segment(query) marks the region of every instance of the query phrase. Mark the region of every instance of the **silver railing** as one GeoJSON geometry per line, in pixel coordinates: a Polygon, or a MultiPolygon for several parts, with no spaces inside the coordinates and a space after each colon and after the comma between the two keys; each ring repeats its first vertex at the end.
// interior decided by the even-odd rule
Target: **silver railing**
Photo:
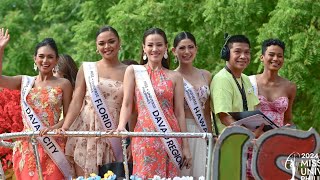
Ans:
{"type": "MultiPolygon", "coordinates": [[[[166,138],[164,137],[173,138],[202,138],[208,140],[207,155],[206,178],[208,180],[210,179],[212,167],[212,160],[211,162],[213,147],[213,135],[209,133],[196,133],[174,132],[170,133],[152,132],[128,132],[112,133],[96,131],[66,131],[64,136],[69,137],[161,137],[166,138]]],[[[38,150],[36,137],[40,136],[39,135],[39,131],[33,132],[28,132],[8,133],[0,134],[0,146],[4,146],[9,148],[13,148],[13,143],[4,142],[3,140],[13,139],[20,138],[30,138],[33,148],[36,160],[36,164],[39,180],[43,180],[42,172],[40,163],[40,159],[38,150]]],[[[126,150],[126,142],[124,138],[122,141],[122,145],[124,157],[125,179],[129,180],[129,174],[127,157],[126,150]]],[[[0,164],[0,173],[4,180],[5,177],[1,163],[0,164]]],[[[46,136],[62,136],[52,132],[48,132],[46,136]]]]}

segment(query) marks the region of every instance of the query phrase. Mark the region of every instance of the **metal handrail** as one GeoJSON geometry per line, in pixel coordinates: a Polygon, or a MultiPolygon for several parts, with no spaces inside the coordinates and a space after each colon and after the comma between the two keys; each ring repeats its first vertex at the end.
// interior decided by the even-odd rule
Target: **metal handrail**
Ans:
{"type": "MultiPolygon", "coordinates": [[[[168,133],[156,132],[112,132],[92,131],[66,131],[62,136],[70,137],[152,137],[185,138],[199,138],[208,139],[208,143],[207,154],[208,158],[207,163],[206,179],[210,179],[212,166],[211,160],[213,147],[213,137],[216,137],[209,133],[201,133],[179,132],[172,132],[168,133]]],[[[0,146],[13,147],[10,143],[2,141],[4,140],[22,138],[31,138],[32,145],[35,152],[36,160],[39,161],[38,149],[37,148],[36,137],[40,136],[39,131],[26,131],[28,132],[6,133],[0,134],[0,146]]],[[[128,165],[127,158],[124,158],[124,165],[125,169],[126,179],[129,179],[128,165]]],[[[42,174],[41,166],[37,164],[37,167],[39,178],[41,180],[43,179],[42,174]]],[[[125,157],[126,157],[126,141],[122,141],[123,152],[125,157]]],[[[54,132],[48,132],[45,136],[61,136],[61,135],[54,132]]],[[[4,178],[4,174],[1,164],[0,166],[0,172],[4,178]]]]}

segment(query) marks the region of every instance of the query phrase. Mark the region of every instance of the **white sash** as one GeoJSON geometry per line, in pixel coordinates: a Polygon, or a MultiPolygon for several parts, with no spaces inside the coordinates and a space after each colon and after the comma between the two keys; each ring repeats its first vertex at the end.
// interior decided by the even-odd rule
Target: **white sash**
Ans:
{"type": "Polygon", "coordinates": [[[255,95],[258,97],[258,89],[256,79],[256,75],[250,75],[252,76],[248,76],[250,81],[252,85],[253,90],[255,95]]]}
{"type": "Polygon", "coordinates": [[[208,132],[208,130],[205,118],[201,105],[199,101],[199,98],[192,85],[185,79],[183,79],[184,83],[184,96],[187,103],[195,119],[197,124],[200,128],[200,131],[204,132],[208,132]]]}
{"type": "MultiPolygon", "coordinates": [[[[148,109],[150,116],[153,120],[154,124],[159,132],[172,132],[172,130],[162,110],[158,101],[152,85],[148,74],[147,71],[144,66],[140,65],[133,65],[136,81],[137,86],[143,98],[144,103],[148,109]]],[[[161,138],[162,141],[166,149],[169,156],[176,166],[181,169],[182,167],[183,162],[183,158],[181,148],[176,138],[161,138]]]]}
{"type": "MultiPolygon", "coordinates": [[[[45,137],[37,137],[38,142],[43,146],[47,153],[63,174],[65,178],[66,179],[70,179],[71,175],[71,167],[65,156],[63,152],[58,144],[53,138],[44,136],[45,137]]],[[[40,120],[37,115],[33,110],[28,104],[26,98],[34,83],[35,78],[34,77],[26,76],[22,76],[22,80],[21,97],[22,112],[25,118],[25,119],[29,126],[34,131],[38,131],[44,128],[46,128],[45,127],[40,120]]]]}
{"type": "MultiPolygon", "coordinates": [[[[102,124],[102,126],[105,131],[109,130],[113,130],[117,128],[113,120],[111,115],[108,110],[107,105],[104,100],[104,98],[101,93],[98,87],[98,75],[95,62],[84,62],[83,64],[83,68],[85,77],[86,85],[91,97],[92,102],[94,106],[96,112],[102,124]]],[[[121,138],[117,138],[111,137],[113,138],[106,138],[110,141],[112,149],[116,159],[116,161],[120,162],[123,161],[123,157],[121,143],[121,138]]]]}

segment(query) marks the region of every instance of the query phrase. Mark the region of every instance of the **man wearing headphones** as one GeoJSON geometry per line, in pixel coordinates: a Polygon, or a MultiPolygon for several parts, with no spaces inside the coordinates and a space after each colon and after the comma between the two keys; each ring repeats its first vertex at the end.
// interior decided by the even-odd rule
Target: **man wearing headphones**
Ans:
{"type": "MultiPolygon", "coordinates": [[[[243,72],[250,62],[250,43],[247,37],[243,35],[235,35],[231,36],[225,37],[225,43],[221,51],[221,58],[226,61],[226,66],[217,73],[212,80],[210,88],[211,92],[211,96],[213,104],[214,113],[218,128],[220,132],[226,126],[232,125],[230,124],[236,121],[228,112],[237,112],[250,111],[254,110],[259,103],[258,99],[255,95],[251,84],[249,79],[243,72]]],[[[262,127],[254,133],[259,136],[262,131],[262,127]]]]}

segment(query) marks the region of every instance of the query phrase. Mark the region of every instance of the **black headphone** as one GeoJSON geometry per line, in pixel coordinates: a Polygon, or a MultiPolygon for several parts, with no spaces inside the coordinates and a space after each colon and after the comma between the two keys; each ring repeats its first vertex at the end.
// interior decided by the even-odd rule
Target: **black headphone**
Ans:
{"type": "Polygon", "coordinates": [[[229,39],[233,36],[229,36],[228,33],[225,33],[224,36],[225,42],[222,49],[221,50],[220,54],[221,58],[222,59],[226,61],[229,61],[230,55],[230,50],[228,46],[228,43],[229,39]]]}

